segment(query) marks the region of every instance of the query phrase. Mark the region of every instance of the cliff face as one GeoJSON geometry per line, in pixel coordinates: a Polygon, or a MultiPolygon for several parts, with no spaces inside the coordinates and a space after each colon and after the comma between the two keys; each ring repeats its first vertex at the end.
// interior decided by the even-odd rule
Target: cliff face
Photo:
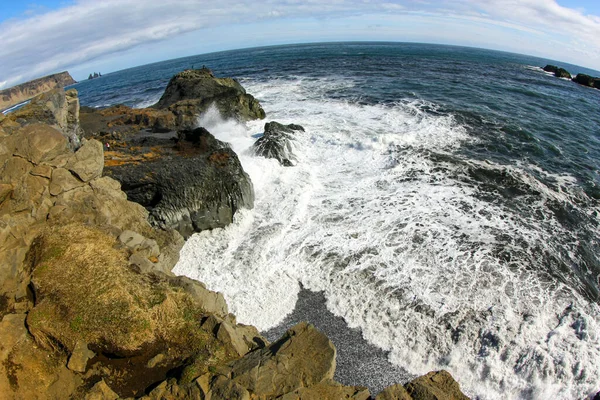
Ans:
{"type": "Polygon", "coordinates": [[[76,82],[67,71],[51,75],[33,80],[4,90],[0,91],[0,110],[3,110],[32,98],[40,94],[56,88],[61,88],[76,83],[76,82]]]}

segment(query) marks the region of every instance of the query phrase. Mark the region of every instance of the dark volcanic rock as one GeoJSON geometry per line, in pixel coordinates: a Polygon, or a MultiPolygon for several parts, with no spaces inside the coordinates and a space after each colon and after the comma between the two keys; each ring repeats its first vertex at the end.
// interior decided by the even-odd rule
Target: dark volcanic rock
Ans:
{"type": "Polygon", "coordinates": [[[254,145],[255,154],[267,158],[275,158],[284,166],[293,166],[292,161],[297,160],[292,151],[292,147],[291,143],[295,131],[305,131],[302,126],[293,124],[285,125],[273,121],[264,125],[264,135],[257,140],[254,145]]]}
{"type": "Polygon", "coordinates": [[[254,195],[252,183],[248,175],[244,171],[236,154],[224,143],[218,140],[202,127],[193,131],[181,132],[175,146],[169,134],[161,136],[141,133],[127,143],[126,147],[112,147],[115,152],[127,152],[130,158],[120,157],[119,162],[107,163],[106,174],[120,181],[123,189],[128,195],[128,199],[144,206],[150,213],[149,220],[154,225],[178,230],[185,238],[196,232],[225,226],[233,222],[233,216],[239,208],[253,208],[254,195]]]}
{"type": "Polygon", "coordinates": [[[553,73],[556,77],[561,78],[565,78],[572,79],[572,77],[570,73],[566,70],[553,65],[546,65],[543,69],[545,70],[544,71],[553,73]]]}
{"type": "Polygon", "coordinates": [[[163,109],[168,109],[175,114],[180,127],[189,129],[194,127],[197,116],[206,111],[210,106],[214,104],[223,117],[244,120],[262,119],[266,116],[264,111],[257,100],[251,95],[246,93],[245,89],[233,78],[216,78],[210,70],[206,68],[198,70],[186,70],[174,76],[170,81],[163,95],[154,108],[163,109]]]}
{"type": "Polygon", "coordinates": [[[595,77],[579,73],[574,79],[573,77],[573,81],[579,84],[586,86],[600,89],[600,79],[595,77]]]}

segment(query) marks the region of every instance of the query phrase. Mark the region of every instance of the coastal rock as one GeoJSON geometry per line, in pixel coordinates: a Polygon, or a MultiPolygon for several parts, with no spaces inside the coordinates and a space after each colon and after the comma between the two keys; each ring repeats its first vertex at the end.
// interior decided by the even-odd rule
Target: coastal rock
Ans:
{"type": "Polygon", "coordinates": [[[61,87],[44,93],[32,99],[30,103],[23,107],[10,113],[2,121],[3,130],[11,134],[23,126],[34,124],[44,124],[53,127],[59,131],[67,138],[72,149],[78,149],[81,143],[82,132],[79,126],[79,102],[76,89],[70,89],[67,93],[61,87]]]}
{"type": "Polygon", "coordinates": [[[91,390],[85,395],[84,400],[116,400],[120,397],[102,380],[93,386],[91,390]]]}
{"type": "MultiPolygon", "coordinates": [[[[197,138],[193,141],[180,140],[175,147],[170,139],[150,138],[145,141],[141,152],[148,151],[158,153],[160,156],[130,161],[124,156],[122,165],[109,166],[105,167],[105,173],[120,182],[129,199],[146,207],[150,214],[149,221],[157,227],[176,229],[183,237],[189,237],[192,233],[226,226],[232,222],[234,214],[241,208],[252,208],[254,203],[253,183],[243,169],[237,155],[224,143],[219,141],[204,129],[200,128],[180,137],[197,138]]],[[[137,138],[125,147],[114,148],[126,154],[128,148],[142,148],[135,145],[143,138],[137,138]]],[[[137,156],[129,152],[130,159],[137,156]]]]}
{"type": "Polygon", "coordinates": [[[441,370],[443,371],[433,371],[412,381],[405,385],[406,390],[414,400],[427,400],[431,399],[444,400],[469,400],[469,398],[462,393],[459,385],[447,371],[441,370]]]}
{"type": "Polygon", "coordinates": [[[332,342],[312,325],[302,322],[287,331],[283,337],[265,348],[257,350],[230,364],[231,368],[231,380],[245,388],[254,396],[261,398],[274,398],[294,391],[301,388],[310,387],[328,379],[333,379],[336,351],[332,342]]]}
{"type": "Polygon", "coordinates": [[[136,109],[123,105],[118,105],[100,110],[87,107],[82,108],[80,115],[81,124],[85,137],[104,136],[111,140],[119,140],[129,135],[135,134],[141,130],[146,129],[156,132],[166,132],[178,129],[177,120],[174,114],[168,110],[161,110],[149,108],[136,109]]]}
{"type": "Polygon", "coordinates": [[[161,99],[153,107],[159,109],[168,109],[174,113],[178,120],[178,125],[182,128],[196,128],[196,123],[195,119],[212,105],[216,107],[224,118],[234,118],[242,121],[246,120],[261,119],[265,118],[265,113],[257,100],[251,95],[246,93],[245,89],[233,78],[216,78],[212,72],[206,68],[197,70],[186,70],[175,75],[170,81],[161,99]]]}
{"type": "Polygon", "coordinates": [[[103,151],[102,144],[95,140],[86,140],[83,144],[69,159],[65,167],[82,181],[84,182],[88,182],[94,179],[101,177],[104,165],[103,158],[103,151]]]}
{"type": "Polygon", "coordinates": [[[293,166],[292,161],[296,161],[293,151],[292,142],[294,133],[298,131],[304,131],[303,126],[292,124],[284,125],[274,121],[265,124],[263,136],[258,139],[254,145],[254,151],[256,155],[268,158],[275,158],[284,166],[293,166]]]}
{"type": "Polygon", "coordinates": [[[364,400],[372,399],[371,398],[368,388],[357,386],[345,386],[337,382],[331,380],[327,380],[308,388],[301,388],[278,398],[282,400],[337,400],[341,399],[364,400]]]}
{"type": "Polygon", "coordinates": [[[556,77],[561,78],[573,79],[570,73],[566,70],[564,68],[560,68],[556,66],[552,65],[546,65],[543,69],[544,69],[544,71],[553,73],[556,77]]]}
{"type": "Polygon", "coordinates": [[[573,78],[573,81],[581,85],[600,89],[600,78],[593,77],[585,74],[580,74],[575,75],[577,76],[573,78]]]}
{"type": "Polygon", "coordinates": [[[407,391],[405,387],[400,384],[396,384],[386,388],[380,393],[375,397],[375,400],[414,400],[407,391]]]}
{"type": "Polygon", "coordinates": [[[77,83],[66,70],[63,72],[47,76],[23,83],[13,87],[0,91],[0,110],[3,110],[32,98],[42,93],[53,89],[60,88],[77,83]]]}

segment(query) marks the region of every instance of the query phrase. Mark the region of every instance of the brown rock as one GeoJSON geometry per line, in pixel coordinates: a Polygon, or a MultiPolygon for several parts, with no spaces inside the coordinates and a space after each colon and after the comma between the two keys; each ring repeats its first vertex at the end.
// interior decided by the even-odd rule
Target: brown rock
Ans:
{"type": "Polygon", "coordinates": [[[84,186],[85,183],[80,180],[73,175],[69,170],[62,168],[57,168],[53,170],[49,188],[51,196],[57,196],[65,192],[67,192],[79,187],[84,186]]]}
{"type": "Polygon", "coordinates": [[[68,151],[66,138],[56,129],[47,125],[36,123],[37,124],[28,125],[21,129],[7,141],[14,146],[13,154],[24,158],[37,165],[43,162],[49,162],[59,155],[68,151]]]}
{"type": "Polygon", "coordinates": [[[208,290],[204,284],[198,281],[193,280],[184,276],[181,276],[170,279],[171,284],[175,285],[181,288],[195,299],[207,313],[212,313],[223,318],[228,314],[228,308],[223,295],[219,292],[215,292],[208,290]]]}
{"type": "Polygon", "coordinates": [[[354,386],[346,386],[334,381],[324,381],[308,388],[302,388],[290,393],[286,394],[278,399],[285,400],[337,400],[342,399],[367,400],[371,398],[368,389],[364,387],[354,386]]]}
{"type": "Polygon", "coordinates": [[[30,173],[35,176],[37,176],[45,178],[50,179],[52,175],[52,167],[48,165],[36,165],[30,173]]]}
{"type": "Polygon", "coordinates": [[[376,396],[375,400],[413,400],[412,398],[406,390],[404,386],[400,384],[396,384],[386,388],[379,394],[376,396]]]}
{"type": "Polygon", "coordinates": [[[244,357],[231,363],[231,379],[245,388],[255,396],[276,397],[304,387],[310,387],[328,379],[332,379],[334,374],[336,350],[332,342],[312,325],[302,322],[287,331],[283,337],[266,348],[249,353],[244,357]]]}
{"type": "Polygon", "coordinates": [[[86,371],[87,363],[89,360],[95,356],[94,352],[89,350],[87,343],[78,340],[69,359],[67,367],[71,370],[75,372],[83,373],[86,371]]]}
{"type": "Polygon", "coordinates": [[[405,387],[410,396],[415,400],[469,400],[469,398],[462,393],[459,385],[447,371],[443,370],[431,372],[412,381],[405,385],[405,387]]]}
{"type": "Polygon", "coordinates": [[[68,161],[65,167],[83,181],[88,182],[94,179],[101,177],[104,165],[103,148],[101,143],[96,140],[91,139],[86,141],[71,157],[68,161]]]}
{"type": "Polygon", "coordinates": [[[92,387],[92,388],[84,398],[84,400],[116,400],[120,397],[102,380],[101,380],[92,387]]]}
{"type": "Polygon", "coordinates": [[[207,398],[214,400],[220,399],[237,400],[250,400],[250,394],[244,387],[237,383],[223,376],[218,376],[211,383],[210,390],[208,393],[207,398]]]}
{"type": "Polygon", "coordinates": [[[7,184],[13,184],[21,181],[33,169],[33,165],[26,160],[20,157],[10,157],[3,166],[0,166],[0,182],[7,184]]]}

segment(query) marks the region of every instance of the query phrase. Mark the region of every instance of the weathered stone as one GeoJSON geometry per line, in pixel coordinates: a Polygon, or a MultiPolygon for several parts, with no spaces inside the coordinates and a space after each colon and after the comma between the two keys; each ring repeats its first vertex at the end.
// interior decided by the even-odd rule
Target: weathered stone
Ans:
{"type": "Polygon", "coordinates": [[[96,140],[90,139],[85,142],[71,157],[68,161],[65,167],[83,181],[88,182],[93,179],[101,177],[104,165],[103,150],[102,144],[96,140]]]}
{"type": "Polygon", "coordinates": [[[237,383],[223,376],[218,376],[211,383],[210,390],[207,397],[213,400],[219,399],[238,400],[250,400],[250,393],[244,387],[237,383]]]}
{"type": "MultiPolygon", "coordinates": [[[[169,379],[168,381],[164,381],[151,391],[148,396],[141,397],[140,400],[207,400],[211,400],[211,399],[201,392],[201,389],[195,384],[180,384],[174,379],[169,379]]],[[[216,400],[218,398],[212,398],[212,400],[216,400]]]]}
{"type": "Polygon", "coordinates": [[[52,175],[52,167],[48,165],[38,165],[34,167],[30,173],[35,176],[37,176],[45,178],[50,179],[52,175]]]}
{"type": "Polygon", "coordinates": [[[275,397],[292,392],[303,387],[309,387],[317,384],[327,379],[332,379],[334,374],[336,350],[332,342],[312,325],[302,322],[287,331],[283,337],[265,348],[250,353],[238,360],[231,363],[231,376],[232,380],[244,387],[255,396],[275,397]]]}
{"type": "Polygon", "coordinates": [[[165,360],[165,355],[161,353],[150,359],[146,365],[147,368],[153,368],[165,360]]]}
{"type": "Polygon", "coordinates": [[[94,352],[88,349],[87,343],[82,341],[78,341],[75,346],[71,355],[69,359],[67,367],[71,370],[75,372],[83,373],[86,371],[87,363],[89,360],[95,356],[94,352]]]}
{"type": "Polygon", "coordinates": [[[85,183],[80,180],[73,175],[69,170],[62,168],[57,168],[53,170],[49,188],[51,195],[56,196],[60,195],[64,192],[67,192],[79,187],[84,186],[85,183]]]}
{"type": "Polygon", "coordinates": [[[395,384],[386,388],[380,393],[376,396],[375,400],[413,400],[403,385],[399,384],[395,384]]]}
{"type": "Polygon", "coordinates": [[[25,159],[20,157],[11,157],[4,165],[3,167],[0,167],[0,182],[2,183],[11,184],[19,182],[33,169],[33,165],[25,159]]]}
{"type": "Polygon", "coordinates": [[[469,400],[469,398],[462,393],[459,385],[447,371],[442,370],[440,371],[433,371],[412,381],[405,385],[407,391],[413,400],[469,400]]]}
{"type": "Polygon", "coordinates": [[[258,139],[254,145],[254,151],[256,155],[268,158],[275,158],[284,166],[293,166],[293,161],[297,160],[293,152],[292,142],[294,132],[305,130],[302,126],[293,124],[283,125],[274,121],[269,123],[265,124],[263,136],[258,139]]]}
{"type": "Polygon", "coordinates": [[[152,139],[156,145],[154,149],[160,148],[162,157],[139,162],[105,167],[105,173],[120,182],[129,199],[146,207],[150,214],[149,220],[153,225],[166,229],[176,229],[183,237],[188,237],[195,232],[227,226],[233,222],[233,217],[238,210],[244,208],[252,208],[254,204],[254,194],[252,182],[244,170],[236,154],[224,143],[217,140],[209,132],[205,132],[197,143],[180,140],[175,149],[169,139],[152,139]]]}
{"type": "Polygon", "coordinates": [[[236,329],[227,323],[228,322],[223,321],[219,326],[217,332],[217,338],[223,342],[231,345],[235,352],[240,356],[246,355],[251,348],[245,341],[243,336],[235,330],[236,329]]]}
{"type": "Polygon", "coordinates": [[[169,108],[179,120],[180,128],[196,128],[194,119],[214,105],[224,117],[244,120],[261,119],[265,117],[264,111],[257,100],[246,92],[242,86],[235,80],[231,78],[216,78],[210,70],[206,68],[198,70],[187,70],[179,73],[171,79],[162,97],[154,107],[160,109],[169,108]],[[180,124],[189,125],[187,127],[180,124]]]}
{"type": "Polygon", "coordinates": [[[228,314],[228,308],[222,293],[208,290],[203,283],[194,280],[184,276],[170,278],[170,284],[180,287],[197,301],[206,312],[216,314],[217,316],[224,317],[228,314]]]}
{"type": "Polygon", "coordinates": [[[354,386],[346,386],[334,381],[328,380],[307,388],[302,388],[278,398],[282,400],[337,400],[341,399],[364,400],[371,399],[370,394],[368,389],[364,387],[354,386]]]}
{"type": "Polygon", "coordinates": [[[118,239],[122,244],[126,246],[132,250],[137,250],[142,244],[146,239],[145,237],[136,232],[129,230],[125,230],[120,234],[118,239]]]}
{"type": "Polygon", "coordinates": [[[116,400],[120,397],[102,380],[93,386],[91,390],[85,395],[84,400],[116,400]]]}
{"type": "Polygon", "coordinates": [[[17,132],[11,139],[14,144],[13,154],[24,158],[35,164],[51,161],[59,155],[67,152],[67,141],[63,135],[59,131],[52,127],[42,124],[32,124],[24,127],[17,132]]]}

